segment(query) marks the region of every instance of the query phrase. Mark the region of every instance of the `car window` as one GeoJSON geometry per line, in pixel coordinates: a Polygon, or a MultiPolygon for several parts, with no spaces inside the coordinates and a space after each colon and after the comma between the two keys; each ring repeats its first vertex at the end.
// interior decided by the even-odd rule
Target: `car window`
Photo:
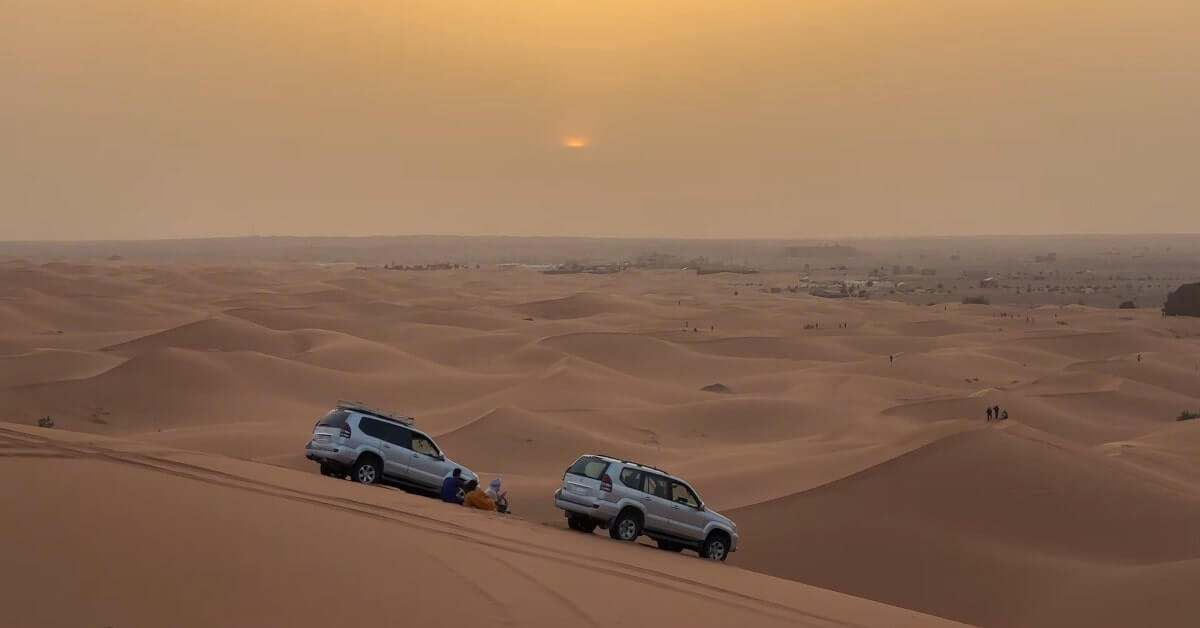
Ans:
{"type": "Polygon", "coordinates": [[[420,434],[413,433],[411,440],[411,449],[416,452],[435,457],[439,456],[440,452],[431,439],[420,434]]]}
{"type": "Polygon", "coordinates": [[[663,499],[671,500],[669,482],[663,477],[647,473],[644,476],[644,492],[651,494],[663,499]]]}
{"type": "Polygon", "coordinates": [[[627,467],[620,472],[620,480],[625,485],[636,490],[642,490],[642,475],[640,471],[627,467]]]}
{"type": "Polygon", "coordinates": [[[388,432],[388,424],[378,420],[367,417],[360,418],[359,424],[361,431],[369,436],[380,439],[387,440],[388,432]]]}
{"type": "Polygon", "coordinates": [[[412,433],[405,427],[388,422],[364,416],[360,421],[360,427],[363,432],[368,435],[401,447],[411,449],[412,433]]]}
{"type": "Polygon", "coordinates": [[[349,415],[349,412],[344,410],[333,410],[328,413],[318,422],[317,426],[340,428],[344,426],[349,415]]]}
{"type": "Polygon", "coordinates": [[[698,509],[700,505],[699,499],[691,489],[685,485],[676,481],[672,481],[671,488],[672,501],[698,509]]]}
{"type": "Polygon", "coordinates": [[[609,465],[608,461],[593,457],[584,456],[577,460],[567,471],[568,474],[584,476],[596,480],[600,480],[609,465]]]}
{"type": "Polygon", "coordinates": [[[408,449],[412,449],[412,444],[414,436],[412,432],[405,427],[391,423],[386,423],[387,430],[385,440],[395,445],[408,449]]]}

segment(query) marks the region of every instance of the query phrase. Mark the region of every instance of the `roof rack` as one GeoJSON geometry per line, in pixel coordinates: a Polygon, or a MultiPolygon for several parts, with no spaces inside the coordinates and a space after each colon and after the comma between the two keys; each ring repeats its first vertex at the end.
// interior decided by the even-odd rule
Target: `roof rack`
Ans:
{"type": "Polygon", "coordinates": [[[399,422],[410,426],[415,423],[415,419],[411,417],[392,413],[367,405],[361,402],[344,400],[337,401],[337,409],[354,411],[399,422]]]}
{"type": "Polygon", "coordinates": [[[655,470],[667,475],[674,475],[669,472],[661,468],[634,461],[626,460],[620,457],[603,454],[589,454],[594,456],[607,458],[621,462],[621,463],[634,465],[645,468],[655,470]]]}

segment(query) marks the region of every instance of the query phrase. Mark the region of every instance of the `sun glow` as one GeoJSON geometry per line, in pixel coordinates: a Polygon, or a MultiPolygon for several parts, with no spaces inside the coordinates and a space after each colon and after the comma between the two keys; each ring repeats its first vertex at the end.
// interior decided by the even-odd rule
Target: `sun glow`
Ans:
{"type": "Polygon", "coordinates": [[[563,146],[569,148],[584,148],[588,146],[589,142],[588,138],[580,136],[571,136],[563,138],[563,146]]]}

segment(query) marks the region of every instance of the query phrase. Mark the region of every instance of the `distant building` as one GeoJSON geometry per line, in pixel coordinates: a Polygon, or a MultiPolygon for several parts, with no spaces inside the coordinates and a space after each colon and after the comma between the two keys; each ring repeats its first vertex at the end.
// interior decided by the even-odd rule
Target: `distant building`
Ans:
{"type": "Polygon", "coordinates": [[[1000,287],[1000,283],[998,279],[994,277],[987,277],[979,281],[979,287],[986,289],[994,289],[1000,287]]]}

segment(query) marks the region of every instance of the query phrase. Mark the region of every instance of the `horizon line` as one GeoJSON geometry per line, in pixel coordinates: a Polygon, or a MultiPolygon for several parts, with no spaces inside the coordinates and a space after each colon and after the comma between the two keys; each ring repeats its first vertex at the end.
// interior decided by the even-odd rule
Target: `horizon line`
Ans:
{"type": "Polygon", "coordinates": [[[365,234],[305,235],[283,234],[172,236],[133,238],[108,238],[86,239],[71,238],[23,239],[0,239],[0,245],[15,244],[69,244],[136,243],[267,239],[372,239],[433,238],[494,239],[569,239],[592,240],[655,240],[678,241],[752,241],[763,242],[812,241],[831,242],[861,240],[1012,238],[1078,237],[1123,237],[1200,236],[1199,232],[1043,232],[1037,233],[914,234],[894,235],[846,235],[832,236],[822,235],[787,237],[741,236],[586,235],[558,234],[521,235],[515,234],[457,234],[435,233],[400,234],[365,234]]]}

